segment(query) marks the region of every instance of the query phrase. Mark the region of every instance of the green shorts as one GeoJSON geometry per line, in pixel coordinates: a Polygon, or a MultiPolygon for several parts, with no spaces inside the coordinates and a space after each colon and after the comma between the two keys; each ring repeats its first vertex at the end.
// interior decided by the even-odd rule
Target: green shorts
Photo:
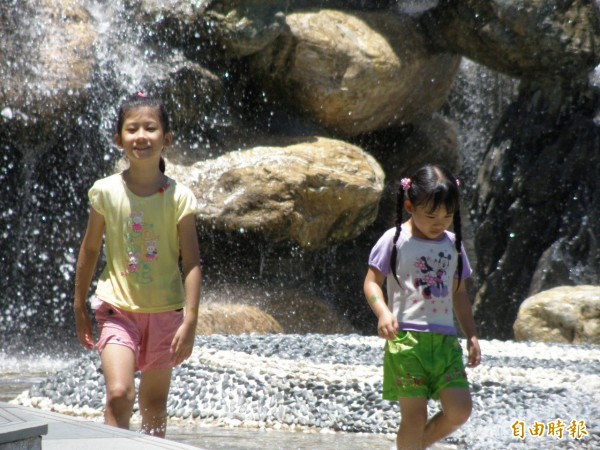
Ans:
{"type": "Polygon", "coordinates": [[[427,332],[400,331],[397,335],[395,340],[386,342],[384,359],[383,398],[387,400],[396,401],[400,398],[419,398],[438,399],[441,391],[447,388],[469,388],[468,382],[463,361],[463,352],[456,336],[427,332]]]}

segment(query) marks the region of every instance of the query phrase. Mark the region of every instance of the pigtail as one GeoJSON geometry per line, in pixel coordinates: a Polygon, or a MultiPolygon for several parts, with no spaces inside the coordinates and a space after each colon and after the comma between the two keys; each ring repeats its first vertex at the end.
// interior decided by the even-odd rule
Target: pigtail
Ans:
{"type": "Polygon", "coordinates": [[[396,212],[396,219],[395,223],[396,227],[396,231],[393,239],[391,259],[390,261],[392,274],[399,285],[400,283],[396,271],[396,265],[398,249],[397,251],[397,244],[401,231],[403,209],[404,199],[404,195],[405,189],[403,185],[400,185],[397,195],[396,212]]]}
{"type": "Polygon", "coordinates": [[[159,169],[164,175],[166,168],[166,164],[164,158],[161,156],[159,163],[159,169]]]}
{"type": "Polygon", "coordinates": [[[457,262],[457,269],[458,279],[457,290],[460,285],[462,278],[463,265],[462,250],[462,237],[461,220],[460,209],[457,205],[453,217],[453,226],[455,237],[455,246],[457,253],[458,257],[457,262]]]}

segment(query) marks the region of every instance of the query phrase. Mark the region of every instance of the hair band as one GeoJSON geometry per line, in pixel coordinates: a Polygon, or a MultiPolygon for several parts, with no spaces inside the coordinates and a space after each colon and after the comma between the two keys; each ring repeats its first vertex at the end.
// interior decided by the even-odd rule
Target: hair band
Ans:
{"type": "Polygon", "coordinates": [[[140,91],[137,93],[137,97],[142,98],[146,98],[146,94],[144,92],[140,91]]]}
{"type": "Polygon", "coordinates": [[[461,184],[459,179],[456,179],[455,182],[456,182],[456,186],[459,187],[460,187],[461,184]]]}
{"type": "Polygon", "coordinates": [[[409,178],[402,178],[400,183],[403,190],[404,191],[405,191],[409,190],[412,185],[412,180],[409,178]]]}

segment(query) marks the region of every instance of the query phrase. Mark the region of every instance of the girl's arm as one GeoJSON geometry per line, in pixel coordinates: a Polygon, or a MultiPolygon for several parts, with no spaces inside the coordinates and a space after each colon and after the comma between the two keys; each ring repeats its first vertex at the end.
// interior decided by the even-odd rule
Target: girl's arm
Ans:
{"type": "Polygon", "coordinates": [[[468,360],[467,367],[475,367],[479,365],[481,360],[481,352],[477,336],[476,328],[473,316],[472,307],[466,289],[464,281],[460,283],[458,290],[456,286],[457,281],[454,282],[453,307],[457,320],[467,340],[468,360]]]}
{"type": "Polygon", "coordinates": [[[74,304],[73,303],[76,325],[76,329],[79,340],[82,345],[89,349],[93,348],[93,337],[91,323],[87,310],[86,303],[90,286],[96,267],[102,246],[105,224],[103,216],[91,207],[87,228],[80,247],[76,268],[75,281],[74,304]]]}
{"type": "Polygon", "coordinates": [[[184,321],[176,333],[171,345],[171,350],[173,355],[174,363],[179,364],[188,358],[192,354],[197,323],[201,289],[201,271],[199,255],[199,246],[195,218],[195,214],[189,214],[180,220],[178,227],[178,231],[182,263],[186,303],[184,321]]]}
{"type": "Polygon", "coordinates": [[[399,329],[397,319],[389,309],[386,303],[381,286],[385,280],[386,276],[380,271],[370,266],[365,278],[363,288],[364,294],[372,310],[378,319],[378,333],[379,337],[390,340],[394,340],[399,329]]]}

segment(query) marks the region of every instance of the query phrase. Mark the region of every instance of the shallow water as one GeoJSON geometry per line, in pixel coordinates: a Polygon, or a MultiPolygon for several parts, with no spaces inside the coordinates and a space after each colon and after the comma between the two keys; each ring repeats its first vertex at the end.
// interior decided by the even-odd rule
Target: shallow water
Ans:
{"type": "Polygon", "coordinates": [[[199,427],[191,429],[168,427],[167,438],[191,445],[198,446],[207,450],[255,450],[260,448],[293,450],[364,450],[368,449],[379,450],[389,450],[393,443],[392,439],[382,435],[335,433],[313,433],[291,432],[268,430],[247,430],[228,428],[199,427]]]}
{"type": "MultiPolygon", "coordinates": [[[[252,430],[233,428],[202,426],[181,426],[169,425],[167,433],[168,439],[208,450],[254,450],[258,448],[297,450],[310,450],[314,449],[325,450],[356,450],[377,449],[388,450],[393,443],[392,438],[384,435],[356,434],[340,433],[294,432],[271,430],[252,430]]],[[[34,384],[42,381],[54,372],[63,369],[70,361],[45,357],[28,359],[12,358],[0,353],[0,402],[8,402],[27,390],[34,384]]]]}

